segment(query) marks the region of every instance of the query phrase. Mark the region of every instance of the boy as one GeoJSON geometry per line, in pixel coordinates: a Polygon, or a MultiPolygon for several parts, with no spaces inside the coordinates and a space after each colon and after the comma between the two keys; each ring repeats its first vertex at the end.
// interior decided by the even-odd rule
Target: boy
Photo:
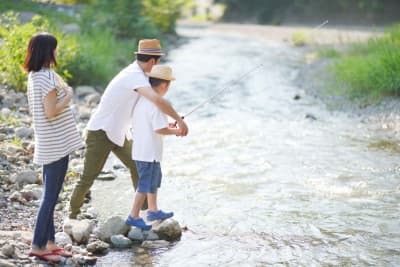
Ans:
{"type": "MultiPolygon", "coordinates": [[[[169,128],[167,116],[159,110],[155,104],[142,96],[136,105],[133,116],[133,146],[132,157],[135,162],[139,177],[138,188],[135,197],[133,207],[130,214],[126,220],[126,224],[137,227],[144,230],[150,230],[152,225],[147,225],[139,215],[140,208],[143,204],[147,196],[148,205],[147,220],[150,221],[166,219],[173,216],[173,212],[164,212],[157,207],[157,191],[161,184],[161,180],[162,176],[160,164],[162,157],[163,144],[162,139],[162,135],[181,135],[181,129],[169,128]]],[[[156,65],[146,74],[149,78],[149,81],[154,91],[162,97],[167,93],[171,81],[176,79],[172,75],[172,71],[170,67],[160,65],[156,65]]]]}

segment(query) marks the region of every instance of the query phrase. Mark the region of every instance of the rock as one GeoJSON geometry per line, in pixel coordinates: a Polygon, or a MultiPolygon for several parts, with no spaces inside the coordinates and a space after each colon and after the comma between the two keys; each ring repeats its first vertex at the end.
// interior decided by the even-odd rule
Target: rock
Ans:
{"type": "Polygon", "coordinates": [[[107,172],[101,172],[99,176],[96,178],[99,180],[106,181],[110,181],[116,179],[117,175],[110,171],[107,172]]]}
{"type": "Polygon", "coordinates": [[[315,116],[312,114],[309,113],[305,115],[305,118],[308,119],[313,120],[317,120],[316,116],[315,116]]]}
{"type": "Polygon", "coordinates": [[[96,92],[86,96],[85,99],[85,103],[90,106],[92,107],[97,105],[100,102],[101,96],[100,94],[96,92]]]}
{"type": "Polygon", "coordinates": [[[11,110],[8,108],[2,108],[0,112],[0,115],[4,115],[3,116],[7,117],[11,114],[11,110]]]}
{"type": "Polygon", "coordinates": [[[32,128],[26,127],[19,127],[15,129],[15,133],[16,137],[23,139],[30,138],[32,138],[34,133],[34,130],[32,128]]]}
{"type": "Polygon", "coordinates": [[[65,233],[66,233],[75,241],[79,244],[87,243],[94,226],[93,222],[89,220],[78,220],[70,219],[65,222],[63,228],[65,233]]]}
{"type": "Polygon", "coordinates": [[[89,265],[91,266],[96,264],[97,260],[97,258],[95,257],[86,256],[80,255],[76,255],[76,256],[72,258],[72,262],[73,262],[78,265],[81,265],[85,266],[89,265]]]}
{"type": "Polygon", "coordinates": [[[154,241],[145,241],[140,245],[144,248],[149,248],[153,249],[158,248],[164,248],[169,246],[171,244],[167,241],[163,240],[158,240],[154,241]]]}
{"type": "Polygon", "coordinates": [[[10,258],[14,255],[15,252],[15,248],[13,244],[8,244],[4,245],[1,249],[2,254],[7,257],[10,258]]]}
{"type": "Polygon", "coordinates": [[[43,190],[41,186],[34,184],[28,184],[30,185],[25,185],[23,189],[22,188],[21,193],[24,199],[28,201],[40,199],[43,193],[43,190]]]}
{"type": "Polygon", "coordinates": [[[168,219],[161,222],[162,223],[157,223],[153,224],[152,229],[153,231],[157,233],[160,238],[169,241],[174,241],[179,240],[182,234],[182,230],[179,224],[176,220],[172,219],[168,219]]]}
{"type": "Polygon", "coordinates": [[[7,139],[7,135],[2,133],[0,135],[0,142],[1,142],[7,139]]]}
{"type": "Polygon", "coordinates": [[[0,266],[3,267],[16,267],[16,265],[6,260],[2,259],[0,259],[0,266]]]}
{"type": "Polygon", "coordinates": [[[158,235],[155,232],[151,231],[144,231],[136,227],[132,227],[128,234],[128,237],[132,240],[136,241],[153,240],[158,240],[160,239],[158,235]]]}
{"type": "Polygon", "coordinates": [[[128,238],[123,235],[115,235],[111,236],[111,243],[112,243],[114,247],[119,248],[127,248],[131,247],[133,243],[131,239],[128,238]]]}
{"type": "Polygon", "coordinates": [[[26,200],[19,191],[17,191],[13,192],[9,197],[8,200],[11,201],[23,203],[23,204],[26,203],[26,200]]]}
{"type": "Polygon", "coordinates": [[[97,93],[97,92],[94,87],[88,86],[79,86],[75,88],[75,94],[80,98],[84,97],[88,95],[97,93]]]}
{"type": "Polygon", "coordinates": [[[17,174],[10,176],[10,182],[14,183],[18,183],[19,185],[26,184],[33,184],[38,182],[38,176],[37,172],[33,171],[24,171],[17,174]]]}
{"type": "Polygon", "coordinates": [[[125,225],[125,220],[120,216],[113,216],[109,218],[99,227],[97,235],[98,235],[99,239],[106,242],[110,242],[110,240],[111,236],[116,235],[123,234],[121,235],[126,235],[130,229],[130,228],[131,227],[126,224],[125,225]]]}
{"type": "Polygon", "coordinates": [[[73,243],[71,238],[67,233],[63,232],[59,232],[55,234],[55,240],[56,244],[63,247],[68,244],[72,244],[73,243]]]}
{"type": "Polygon", "coordinates": [[[109,246],[109,244],[100,240],[96,240],[98,241],[93,242],[89,244],[88,244],[86,248],[88,252],[90,252],[94,254],[103,254],[108,250],[109,246]]]}
{"type": "Polygon", "coordinates": [[[82,120],[86,120],[90,119],[91,115],[91,110],[89,108],[82,106],[79,109],[79,118],[82,120]]]}
{"type": "Polygon", "coordinates": [[[292,98],[295,100],[300,100],[301,98],[302,97],[298,94],[297,94],[292,98]]]}

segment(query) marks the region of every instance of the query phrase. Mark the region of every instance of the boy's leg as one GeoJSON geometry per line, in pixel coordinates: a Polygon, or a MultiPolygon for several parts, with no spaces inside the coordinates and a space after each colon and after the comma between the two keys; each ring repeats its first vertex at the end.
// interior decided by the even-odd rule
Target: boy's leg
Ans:
{"type": "Polygon", "coordinates": [[[75,218],[80,213],[80,209],[84,202],[84,199],[86,194],[101,171],[102,170],[110,152],[116,145],[109,140],[105,132],[101,130],[96,131],[88,131],[86,139],[86,149],[84,163],[84,167],[83,172],[78,182],[73,191],[70,202],[70,218],[75,218]]]}
{"type": "Polygon", "coordinates": [[[130,214],[132,217],[132,218],[136,219],[140,217],[139,215],[140,209],[143,205],[143,204],[146,199],[146,193],[136,192],[133,206],[130,214]]]}
{"type": "Polygon", "coordinates": [[[154,212],[158,210],[157,203],[157,191],[154,193],[147,193],[147,198],[148,202],[149,210],[154,212]]]}
{"type": "MultiPolygon", "coordinates": [[[[132,141],[125,139],[124,145],[125,146],[121,147],[116,146],[113,150],[113,152],[129,170],[131,175],[131,178],[134,189],[134,191],[136,191],[138,187],[138,180],[139,180],[136,166],[135,162],[132,158],[132,141]]],[[[146,196],[145,199],[141,207],[142,210],[146,210],[148,206],[146,196]]]]}

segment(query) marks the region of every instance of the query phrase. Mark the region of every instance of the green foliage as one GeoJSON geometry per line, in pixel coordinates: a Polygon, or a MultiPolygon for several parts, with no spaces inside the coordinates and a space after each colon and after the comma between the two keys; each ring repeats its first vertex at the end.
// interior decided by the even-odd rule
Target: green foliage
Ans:
{"type": "Polygon", "coordinates": [[[337,62],[333,65],[332,69],[335,74],[340,86],[347,89],[351,96],[356,97],[364,97],[378,99],[384,95],[400,96],[400,25],[397,25],[388,31],[383,37],[370,39],[368,43],[355,45],[348,53],[343,56],[341,60],[337,62]]]}
{"type": "Polygon", "coordinates": [[[12,12],[4,14],[0,19],[0,37],[2,40],[0,54],[0,82],[10,85],[16,89],[16,91],[25,91],[27,78],[22,65],[26,54],[27,45],[31,37],[36,33],[45,31],[54,34],[58,40],[60,40],[58,48],[58,63],[57,71],[67,80],[73,76],[66,67],[68,61],[69,62],[75,60],[78,55],[77,38],[64,38],[63,34],[53,27],[50,27],[49,22],[45,19],[36,15],[30,23],[20,24],[17,19],[17,15],[12,12]]]}
{"type": "Polygon", "coordinates": [[[299,46],[304,46],[310,42],[310,39],[308,35],[303,31],[295,31],[292,35],[291,40],[292,38],[292,44],[293,42],[294,46],[301,47],[299,46]]]}
{"type": "Polygon", "coordinates": [[[322,48],[318,50],[317,54],[319,58],[323,57],[324,58],[332,58],[330,59],[338,58],[340,57],[340,53],[336,50],[333,48],[322,48]]]}
{"type": "Polygon", "coordinates": [[[13,145],[20,147],[22,147],[22,140],[20,138],[16,137],[14,137],[11,142],[13,145]]]}
{"type": "Polygon", "coordinates": [[[0,122],[4,125],[6,125],[10,126],[17,127],[20,125],[20,120],[18,118],[14,117],[11,115],[6,116],[1,114],[0,115],[0,122]]]}
{"type": "Polygon", "coordinates": [[[184,6],[189,4],[189,0],[177,0],[173,1],[167,0],[142,0],[143,8],[142,15],[149,17],[153,19],[155,24],[160,31],[164,33],[173,33],[175,30],[175,24],[180,15],[181,10],[184,6]]]}

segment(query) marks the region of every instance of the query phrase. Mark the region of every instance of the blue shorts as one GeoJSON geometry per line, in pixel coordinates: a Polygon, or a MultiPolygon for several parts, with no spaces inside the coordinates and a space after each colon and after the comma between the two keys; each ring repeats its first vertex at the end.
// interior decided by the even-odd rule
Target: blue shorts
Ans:
{"type": "Polygon", "coordinates": [[[139,178],[138,185],[138,189],[137,191],[141,193],[156,193],[157,190],[161,185],[162,174],[161,169],[160,162],[153,162],[135,161],[136,166],[139,178]]]}

